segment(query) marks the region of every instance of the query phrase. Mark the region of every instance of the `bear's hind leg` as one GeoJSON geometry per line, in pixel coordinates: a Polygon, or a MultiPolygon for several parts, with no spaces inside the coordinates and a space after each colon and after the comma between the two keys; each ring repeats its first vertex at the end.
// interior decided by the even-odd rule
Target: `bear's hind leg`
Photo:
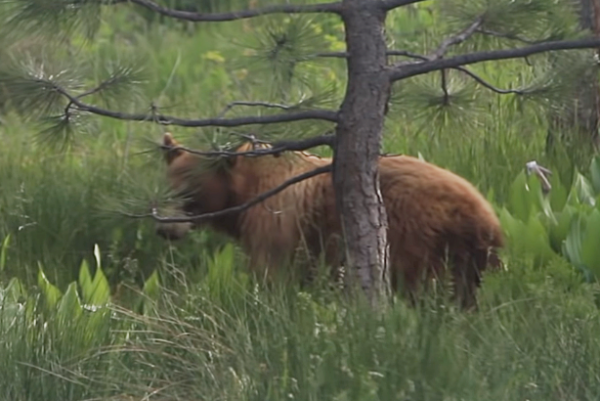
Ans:
{"type": "Polygon", "coordinates": [[[487,253],[480,250],[476,250],[470,256],[463,255],[453,258],[452,272],[453,284],[453,297],[461,309],[466,311],[473,310],[477,310],[478,306],[477,301],[477,292],[481,284],[481,276],[487,262],[487,253]]]}

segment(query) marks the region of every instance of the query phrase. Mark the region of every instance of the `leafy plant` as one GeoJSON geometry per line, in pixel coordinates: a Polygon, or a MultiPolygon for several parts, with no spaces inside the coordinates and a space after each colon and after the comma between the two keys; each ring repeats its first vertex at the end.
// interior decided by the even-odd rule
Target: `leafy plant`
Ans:
{"type": "Polygon", "coordinates": [[[565,189],[557,177],[553,177],[551,190],[548,196],[543,195],[538,177],[528,176],[523,172],[518,175],[510,188],[509,201],[501,213],[501,221],[509,239],[512,250],[518,253],[532,256],[537,266],[544,266],[555,254],[563,257],[582,273],[585,280],[594,281],[600,279],[600,247],[597,242],[600,237],[600,206],[597,201],[600,194],[600,156],[595,156],[591,162],[590,171],[591,180],[576,171],[570,189],[565,189]]]}

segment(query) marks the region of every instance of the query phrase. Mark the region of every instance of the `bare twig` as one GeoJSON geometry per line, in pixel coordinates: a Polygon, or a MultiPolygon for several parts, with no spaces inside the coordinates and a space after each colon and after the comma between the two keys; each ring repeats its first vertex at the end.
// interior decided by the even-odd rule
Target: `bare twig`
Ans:
{"type": "Polygon", "coordinates": [[[426,1],[424,0],[381,0],[380,3],[381,8],[385,10],[392,10],[392,9],[404,6],[421,2],[426,1]]]}
{"type": "MultiPolygon", "coordinates": [[[[478,17],[473,23],[462,31],[445,39],[435,51],[427,56],[412,54],[411,58],[416,58],[425,61],[432,61],[444,58],[450,47],[461,43],[470,38],[483,23],[483,17],[478,17]]],[[[416,63],[409,61],[403,61],[395,64],[394,68],[400,68],[406,65],[413,65],[416,63]]]]}
{"type": "Polygon", "coordinates": [[[522,95],[528,92],[524,90],[514,89],[501,89],[494,86],[486,81],[482,78],[465,67],[455,67],[455,69],[464,73],[472,78],[481,85],[490,90],[496,93],[501,94],[515,94],[522,95]]]}
{"type": "Polygon", "coordinates": [[[428,57],[430,60],[434,60],[439,59],[444,57],[450,47],[459,44],[463,42],[472,36],[478,28],[482,25],[483,21],[483,17],[478,17],[471,25],[462,31],[457,34],[445,39],[442,43],[434,53],[428,57]]]}
{"type": "MultiPolygon", "coordinates": [[[[75,95],[75,99],[81,99],[85,97],[90,96],[99,92],[100,92],[113,83],[114,83],[115,79],[114,77],[101,82],[99,85],[84,92],[76,96],[75,95]]],[[[75,104],[72,99],[68,103],[65,107],[64,112],[67,119],[70,117],[70,111],[71,107],[75,104]]]]}
{"type": "Polygon", "coordinates": [[[159,222],[164,223],[184,223],[197,222],[230,214],[240,213],[273,196],[291,186],[305,180],[322,174],[331,172],[332,168],[331,164],[315,169],[306,173],[301,174],[288,180],[276,187],[259,195],[247,202],[243,204],[218,211],[219,212],[206,213],[194,216],[180,217],[164,217],[159,215],[155,208],[150,214],[133,215],[125,213],[125,217],[138,218],[146,218],[150,217],[159,222]]]}
{"type": "Polygon", "coordinates": [[[314,54],[314,57],[329,58],[346,58],[350,55],[349,54],[348,52],[320,52],[314,54]]]}
{"type": "Polygon", "coordinates": [[[116,77],[112,77],[103,81],[97,86],[86,91],[76,96],[79,99],[92,95],[99,92],[103,90],[107,87],[115,82],[117,78],[116,77]]]}
{"type": "Polygon", "coordinates": [[[447,70],[441,70],[441,84],[444,96],[443,97],[443,104],[448,106],[449,102],[449,95],[447,87],[447,70]]]}
{"type": "Polygon", "coordinates": [[[72,105],[76,106],[78,110],[95,114],[116,119],[132,121],[152,121],[164,125],[174,125],[188,127],[200,127],[211,126],[230,127],[255,124],[266,124],[287,122],[311,119],[318,119],[333,122],[337,122],[337,114],[335,111],[320,109],[309,110],[292,113],[281,114],[262,116],[250,116],[227,119],[223,118],[193,119],[186,119],[170,116],[155,114],[153,109],[152,113],[143,114],[141,113],[137,114],[127,113],[109,110],[82,102],[78,97],[71,94],[58,85],[54,85],[54,90],[66,97],[72,105]]]}
{"type": "Polygon", "coordinates": [[[395,81],[443,69],[457,67],[481,62],[506,59],[521,58],[536,54],[550,51],[563,50],[583,49],[600,47],[600,38],[586,38],[586,39],[555,41],[540,43],[534,45],[513,49],[507,49],[491,51],[486,51],[470,53],[443,59],[411,63],[393,67],[389,69],[390,79],[395,81]]]}
{"type": "Polygon", "coordinates": [[[498,32],[485,29],[481,28],[477,28],[476,33],[485,35],[508,39],[522,42],[527,44],[531,44],[542,43],[544,40],[537,41],[524,38],[514,34],[498,32]]]}
{"type": "Polygon", "coordinates": [[[403,56],[416,59],[423,60],[429,60],[427,56],[410,52],[405,50],[388,50],[387,53],[388,56],[403,56]]]}
{"type": "Polygon", "coordinates": [[[222,150],[208,151],[200,151],[181,146],[171,147],[163,145],[159,145],[162,149],[169,150],[181,150],[196,155],[208,157],[227,157],[240,156],[255,157],[269,155],[277,155],[283,152],[290,151],[304,151],[319,146],[326,145],[333,148],[335,135],[331,134],[326,134],[320,136],[299,140],[284,140],[273,142],[270,148],[261,148],[248,151],[240,152],[222,150]]]}
{"type": "Polygon", "coordinates": [[[173,9],[162,6],[150,0],[129,0],[129,2],[153,11],[164,16],[182,20],[197,22],[216,22],[231,21],[250,18],[270,14],[295,14],[318,13],[328,13],[341,14],[341,2],[336,2],[300,5],[285,4],[268,6],[260,8],[218,13],[203,13],[173,9]]]}
{"type": "Polygon", "coordinates": [[[288,105],[273,103],[258,101],[233,101],[226,106],[218,115],[218,117],[223,117],[228,111],[237,106],[263,107],[270,108],[276,108],[286,110],[286,111],[292,109],[298,105],[288,105]]]}
{"type": "MultiPolygon", "coordinates": [[[[405,50],[389,50],[386,52],[388,56],[403,56],[415,59],[424,60],[430,60],[427,56],[410,52],[405,50]]],[[[315,57],[332,58],[346,58],[350,55],[346,52],[322,52],[314,54],[315,57]]]]}

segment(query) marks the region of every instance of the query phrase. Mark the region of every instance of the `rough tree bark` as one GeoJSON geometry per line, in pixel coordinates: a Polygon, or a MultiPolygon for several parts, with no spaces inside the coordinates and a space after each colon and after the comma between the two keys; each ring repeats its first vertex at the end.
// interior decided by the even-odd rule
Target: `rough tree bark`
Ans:
{"type": "Polygon", "coordinates": [[[344,0],[342,6],[342,17],[345,27],[348,57],[347,62],[348,77],[345,97],[340,110],[334,150],[333,175],[337,204],[341,217],[346,246],[346,269],[352,273],[357,273],[360,284],[372,304],[376,307],[389,291],[387,231],[387,217],[380,192],[378,162],[381,151],[381,142],[385,110],[391,83],[385,70],[387,61],[384,28],[386,13],[376,2],[368,0],[344,0]]]}

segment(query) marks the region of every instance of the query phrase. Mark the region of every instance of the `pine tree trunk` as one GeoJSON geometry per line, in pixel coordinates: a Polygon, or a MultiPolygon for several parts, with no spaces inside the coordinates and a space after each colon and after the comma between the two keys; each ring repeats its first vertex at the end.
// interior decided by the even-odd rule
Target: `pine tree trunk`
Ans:
{"type": "Polygon", "coordinates": [[[345,98],[340,111],[336,135],[336,142],[333,166],[333,173],[338,209],[341,213],[342,225],[346,242],[346,267],[352,277],[357,277],[372,305],[376,306],[387,295],[389,286],[388,274],[387,217],[379,187],[378,159],[381,152],[381,141],[385,110],[390,88],[389,78],[384,71],[387,63],[384,33],[385,12],[376,7],[377,2],[366,0],[344,0],[343,5],[343,18],[345,26],[348,57],[348,80],[345,98]]]}

